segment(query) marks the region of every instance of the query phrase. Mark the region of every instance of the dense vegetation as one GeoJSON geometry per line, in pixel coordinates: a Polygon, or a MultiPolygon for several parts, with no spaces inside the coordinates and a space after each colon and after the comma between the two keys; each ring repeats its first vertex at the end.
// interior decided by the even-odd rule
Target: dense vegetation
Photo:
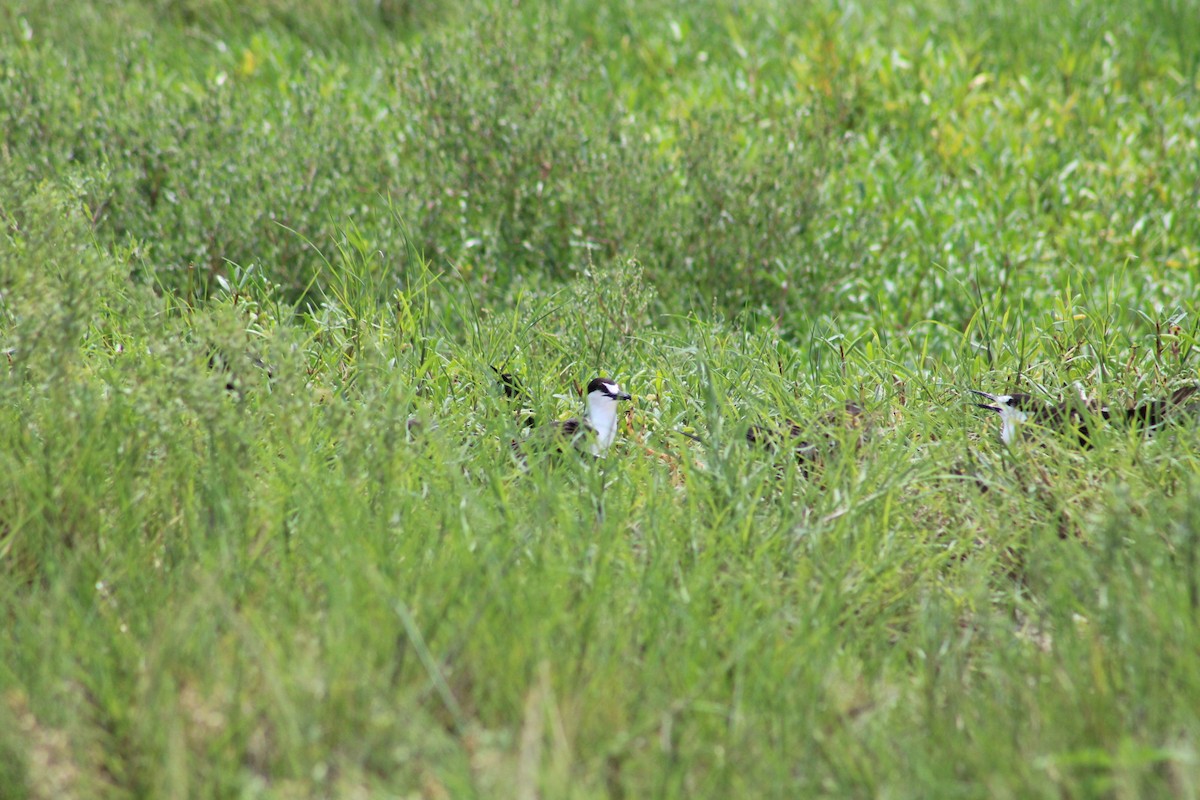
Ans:
{"type": "Polygon", "coordinates": [[[1200,785],[1200,429],[1184,423],[1154,433],[1094,419],[1090,449],[1051,432],[1005,447],[965,389],[1021,390],[1051,402],[1079,395],[1118,411],[1198,379],[1200,252],[1200,8],[1194,0],[857,3],[571,1],[557,5],[418,0],[16,0],[0,7],[0,687],[0,796],[23,797],[1196,797],[1200,785]],[[512,451],[523,425],[492,367],[519,374],[537,418],[577,413],[588,378],[611,374],[635,395],[614,448],[602,461],[512,451]],[[747,425],[812,419],[849,400],[867,411],[817,468],[746,446],[747,425]]]}

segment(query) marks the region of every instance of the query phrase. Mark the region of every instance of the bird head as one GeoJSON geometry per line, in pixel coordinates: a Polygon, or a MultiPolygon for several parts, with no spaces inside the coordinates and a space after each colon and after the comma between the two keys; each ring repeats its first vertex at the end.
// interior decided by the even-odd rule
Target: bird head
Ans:
{"type": "Polygon", "coordinates": [[[1034,408],[1035,401],[1030,395],[1022,393],[1003,395],[998,395],[972,389],[971,392],[987,399],[990,403],[980,403],[974,404],[978,407],[993,411],[1000,414],[1002,418],[1024,421],[1034,408]]]}
{"type": "Polygon", "coordinates": [[[977,390],[969,390],[973,393],[989,400],[988,404],[976,403],[978,407],[993,411],[999,414],[1002,420],[1001,439],[1006,444],[1011,444],[1017,436],[1018,426],[1027,421],[1030,415],[1034,410],[1036,402],[1030,395],[1021,393],[1002,395],[997,395],[977,390]]]}

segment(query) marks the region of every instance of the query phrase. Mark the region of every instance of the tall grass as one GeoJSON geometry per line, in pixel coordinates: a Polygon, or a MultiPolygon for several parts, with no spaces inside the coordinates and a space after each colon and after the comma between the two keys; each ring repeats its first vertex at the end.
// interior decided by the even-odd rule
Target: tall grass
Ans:
{"type": "Polygon", "coordinates": [[[563,8],[134,1],[55,8],[35,1],[4,8],[0,71],[0,367],[0,783],[5,797],[262,796],[967,796],[1194,797],[1197,785],[1198,427],[1179,424],[1153,435],[1101,425],[1087,451],[1049,433],[1007,449],[963,389],[1026,390],[1050,401],[1085,393],[1116,410],[1196,378],[1195,76],[1187,4],[1159,4],[1128,15],[1108,3],[860,6],[566,4],[563,8]],[[524,436],[524,404],[540,422],[580,412],[580,386],[603,373],[635,394],[612,452],[596,462],[510,447],[524,436]],[[820,467],[746,446],[747,426],[813,422],[850,400],[866,409],[861,429],[838,430],[820,467]],[[529,397],[505,398],[493,367],[518,374],[529,397]]]}

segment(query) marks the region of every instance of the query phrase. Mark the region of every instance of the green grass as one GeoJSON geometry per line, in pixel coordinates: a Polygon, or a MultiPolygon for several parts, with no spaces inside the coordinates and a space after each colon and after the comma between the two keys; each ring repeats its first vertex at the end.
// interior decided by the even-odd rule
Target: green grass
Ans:
{"type": "Polygon", "coordinates": [[[1021,390],[1055,401],[1083,390],[1115,409],[1161,394],[1198,376],[1200,7],[1194,2],[917,3],[567,3],[550,12],[536,4],[113,0],[68,4],[23,0],[0,8],[0,602],[0,795],[6,797],[1197,797],[1200,781],[1200,427],[1177,426],[1152,437],[1104,425],[1088,451],[1049,435],[1007,451],[964,389],[1021,390]],[[542,419],[579,411],[578,386],[602,372],[635,394],[612,453],[597,463],[532,453],[525,470],[509,445],[523,431],[491,368],[518,373],[542,419]],[[855,450],[856,430],[816,472],[744,445],[748,423],[813,418],[849,400],[867,408],[867,446],[855,450]]]}

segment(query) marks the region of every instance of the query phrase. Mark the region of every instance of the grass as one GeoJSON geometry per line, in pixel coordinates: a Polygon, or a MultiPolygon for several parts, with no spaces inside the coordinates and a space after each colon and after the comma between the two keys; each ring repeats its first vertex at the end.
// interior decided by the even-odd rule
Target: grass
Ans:
{"type": "Polygon", "coordinates": [[[6,797],[638,797],[643,796],[1196,797],[1200,783],[1199,428],[1179,425],[1153,436],[1104,425],[1087,451],[1049,434],[1006,450],[964,389],[1021,390],[1055,401],[1078,391],[1119,408],[1197,379],[1199,12],[1194,2],[970,3],[566,3],[556,10],[481,4],[113,1],[62,5],[26,0],[0,9],[0,350],[0,610],[0,782],[6,797]],[[525,470],[509,446],[523,431],[491,368],[519,374],[541,419],[578,412],[578,387],[603,372],[635,394],[612,453],[596,463],[534,455],[525,470]],[[747,424],[813,418],[849,400],[867,409],[867,446],[850,430],[818,471],[745,446],[747,424]]]}

